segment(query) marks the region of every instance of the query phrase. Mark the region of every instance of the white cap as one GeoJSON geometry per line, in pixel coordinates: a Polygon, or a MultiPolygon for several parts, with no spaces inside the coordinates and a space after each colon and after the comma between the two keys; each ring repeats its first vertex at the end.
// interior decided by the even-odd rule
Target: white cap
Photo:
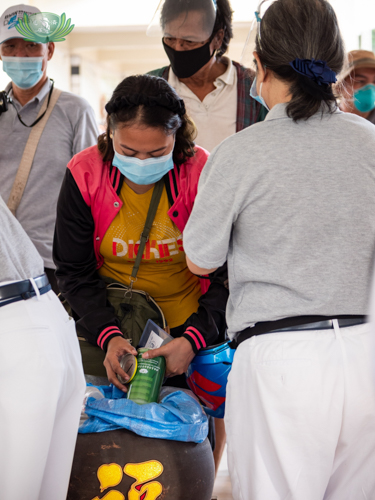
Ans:
{"type": "Polygon", "coordinates": [[[16,26],[18,24],[18,20],[23,18],[25,13],[28,15],[37,13],[41,12],[37,7],[21,4],[20,4],[8,8],[0,17],[0,44],[10,39],[15,38],[26,38],[17,31],[16,26]]]}

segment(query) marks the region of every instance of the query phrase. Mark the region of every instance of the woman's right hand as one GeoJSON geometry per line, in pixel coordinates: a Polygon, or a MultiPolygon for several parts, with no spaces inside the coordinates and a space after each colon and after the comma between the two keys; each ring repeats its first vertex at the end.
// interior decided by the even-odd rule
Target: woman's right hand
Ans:
{"type": "Polygon", "coordinates": [[[107,353],[104,361],[104,365],[106,369],[109,382],[124,392],[127,392],[127,387],[120,382],[117,377],[117,373],[124,379],[128,381],[129,377],[124,371],[121,367],[119,361],[124,354],[129,353],[137,356],[137,352],[135,348],[127,340],[122,337],[118,336],[111,339],[108,344],[107,353]]]}

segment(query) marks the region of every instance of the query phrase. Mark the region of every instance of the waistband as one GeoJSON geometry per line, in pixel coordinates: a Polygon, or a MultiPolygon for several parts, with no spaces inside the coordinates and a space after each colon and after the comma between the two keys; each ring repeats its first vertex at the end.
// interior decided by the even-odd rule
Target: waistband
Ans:
{"type": "Polygon", "coordinates": [[[272,331],[272,333],[277,332],[291,331],[306,330],[315,330],[328,329],[333,328],[333,319],[337,319],[339,327],[345,327],[352,326],[360,324],[365,323],[366,319],[363,315],[363,317],[353,318],[335,318],[327,320],[299,325],[294,325],[296,326],[290,327],[280,328],[272,331]]]}
{"type": "MultiPolygon", "coordinates": [[[[31,281],[28,279],[4,285],[0,285],[0,307],[4,306],[17,301],[26,300],[37,295],[34,289],[31,281]]],[[[45,273],[35,278],[34,279],[35,284],[39,291],[41,295],[51,290],[51,286],[45,273]]]]}
{"type": "Polygon", "coordinates": [[[256,335],[271,333],[292,331],[317,330],[321,330],[333,328],[333,319],[337,319],[340,328],[352,326],[364,323],[367,321],[366,316],[362,315],[339,315],[337,316],[304,316],[285,318],[276,321],[260,322],[256,323],[253,327],[248,327],[240,332],[232,342],[233,347],[237,347],[242,342],[256,335]]]}

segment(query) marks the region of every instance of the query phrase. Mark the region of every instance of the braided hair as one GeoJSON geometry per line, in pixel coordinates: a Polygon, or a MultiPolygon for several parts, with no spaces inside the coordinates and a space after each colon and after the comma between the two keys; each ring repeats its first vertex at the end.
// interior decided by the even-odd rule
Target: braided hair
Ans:
{"type": "Polygon", "coordinates": [[[125,78],[116,88],[110,100],[105,106],[107,113],[107,131],[98,137],[98,148],[104,161],[112,161],[114,156],[114,150],[110,132],[119,127],[135,125],[163,129],[166,135],[175,135],[175,145],[173,153],[173,162],[178,165],[183,163],[190,157],[194,156],[194,139],[196,135],[196,129],[194,124],[187,115],[184,103],[165,79],[148,75],[136,75],[125,78]]]}

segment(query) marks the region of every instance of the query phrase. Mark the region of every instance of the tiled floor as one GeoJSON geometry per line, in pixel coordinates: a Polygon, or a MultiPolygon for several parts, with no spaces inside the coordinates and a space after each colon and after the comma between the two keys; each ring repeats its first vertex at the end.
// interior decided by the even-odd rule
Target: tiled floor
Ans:
{"type": "Polygon", "coordinates": [[[229,476],[227,471],[219,471],[215,483],[213,494],[213,498],[217,497],[217,500],[233,500],[231,492],[231,484],[229,476]]]}
{"type": "Polygon", "coordinates": [[[231,493],[231,484],[228,471],[227,458],[227,448],[225,448],[215,483],[213,494],[213,498],[217,497],[217,500],[233,500],[231,493]]]}

